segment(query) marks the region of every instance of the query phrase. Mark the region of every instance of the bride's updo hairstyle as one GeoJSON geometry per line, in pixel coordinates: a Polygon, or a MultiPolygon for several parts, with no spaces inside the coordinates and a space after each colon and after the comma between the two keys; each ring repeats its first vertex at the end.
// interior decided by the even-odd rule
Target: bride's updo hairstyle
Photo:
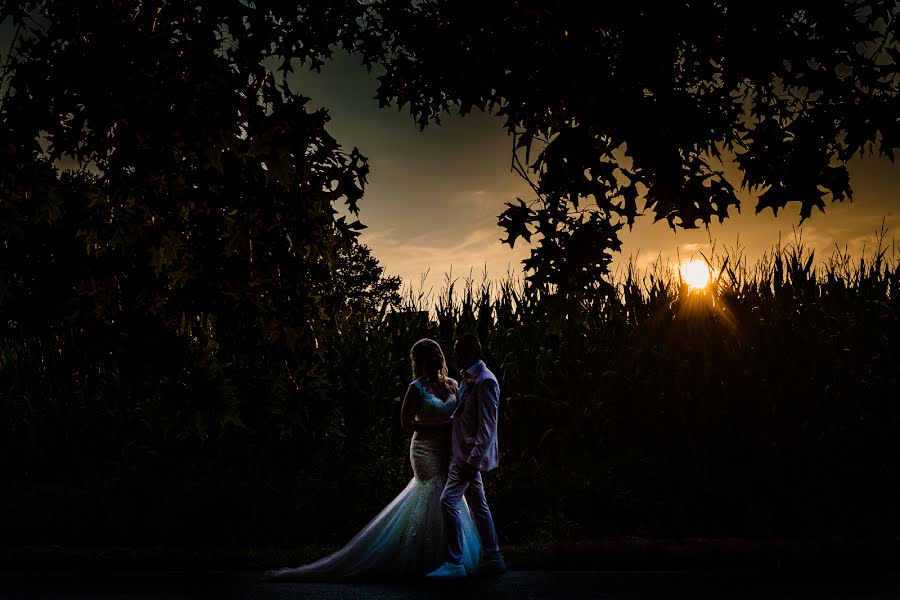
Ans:
{"type": "Polygon", "coordinates": [[[410,353],[413,374],[413,378],[417,379],[424,376],[429,379],[435,378],[441,382],[448,377],[448,370],[443,352],[440,346],[435,340],[424,338],[416,342],[411,348],[410,353]]]}

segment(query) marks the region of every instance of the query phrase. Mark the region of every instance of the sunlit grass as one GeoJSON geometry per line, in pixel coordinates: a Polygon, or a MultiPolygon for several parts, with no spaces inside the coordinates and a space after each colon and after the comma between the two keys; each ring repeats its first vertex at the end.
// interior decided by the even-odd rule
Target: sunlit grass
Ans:
{"type": "MultiPolygon", "coordinates": [[[[753,304],[777,296],[810,294],[821,297],[839,293],[863,293],[885,300],[895,296],[900,259],[898,248],[883,246],[885,231],[876,240],[876,249],[867,256],[855,257],[838,247],[824,260],[815,261],[816,253],[798,240],[786,246],[776,244],[753,263],[741,249],[714,248],[702,259],[673,264],[659,259],[642,269],[631,259],[623,269],[609,274],[608,281],[615,293],[603,296],[600,292],[588,303],[595,311],[608,316],[625,308],[626,319],[655,307],[670,305],[686,292],[705,291],[717,302],[723,295],[753,304]]],[[[546,294],[534,295],[522,273],[508,272],[505,277],[493,278],[485,270],[477,273],[470,271],[464,275],[446,274],[437,289],[425,286],[426,273],[418,284],[405,282],[401,304],[391,308],[394,312],[426,314],[432,319],[446,324],[469,316],[482,323],[516,321],[550,297],[546,294]]]]}

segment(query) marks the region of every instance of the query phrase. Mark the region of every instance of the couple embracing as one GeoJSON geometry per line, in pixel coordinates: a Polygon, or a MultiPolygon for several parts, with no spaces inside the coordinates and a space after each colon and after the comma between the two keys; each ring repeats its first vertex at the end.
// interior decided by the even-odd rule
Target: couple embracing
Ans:
{"type": "Polygon", "coordinates": [[[482,473],[494,469],[498,465],[497,434],[499,387],[497,379],[482,361],[482,348],[476,335],[469,333],[458,336],[454,345],[454,358],[461,369],[459,382],[448,376],[445,358],[439,344],[431,339],[418,340],[410,351],[414,379],[407,390],[401,410],[401,426],[413,433],[410,445],[410,459],[414,476],[405,489],[349,542],[336,552],[308,565],[268,572],[266,578],[272,580],[327,580],[364,577],[425,576],[438,579],[457,579],[473,574],[499,574],[506,570],[490,510],[484,492],[482,473]]]}

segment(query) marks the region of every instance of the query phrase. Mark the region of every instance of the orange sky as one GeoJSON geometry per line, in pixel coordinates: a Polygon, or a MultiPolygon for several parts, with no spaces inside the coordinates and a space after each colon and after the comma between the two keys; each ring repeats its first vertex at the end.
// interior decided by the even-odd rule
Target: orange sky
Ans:
{"type": "MultiPolygon", "coordinates": [[[[498,241],[506,235],[496,224],[505,202],[518,196],[531,199],[530,189],[510,169],[511,144],[498,118],[480,113],[461,118],[447,115],[443,124],[420,132],[407,113],[392,109],[379,109],[374,99],[376,81],[353,58],[340,54],[318,74],[304,72],[291,78],[291,87],[312,98],[313,105],[328,107],[332,116],[331,133],[348,148],[356,145],[370,160],[371,174],[359,217],[368,227],[361,237],[391,274],[398,274],[417,288],[423,274],[430,270],[427,286],[439,287],[452,267],[453,275],[480,274],[486,266],[490,277],[501,277],[510,269],[521,273],[520,261],[528,254],[529,246],[520,239],[513,250],[498,241]]],[[[755,198],[745,193],[742,198],[742,214],[707,229],[673,232],[665,222],[652,223],[652,217],[638,218],[633,231],[623,234],[623,252],[615,257],[614,268],[620,268],[633,256],[643,268],[659,256],[674,263],[678,254],[684,260],[709,252],[711,237],[719,247],[733,247],[739,242],[751,263],[778,241],[780,231],[783,242],[793,241],[799,218],[799,205],[791,205],[776,218],[768,211],[755,215],[755,198]]],[[[829,205],[825,215],[816,211],[800,230],[803,241],[816,250],[818,259],[829,257],[836,243],[856,254],[872,248],[883,218],[891,233],[900,231],[900,169],[885,159],[856,159],[851,163],[854,203],[829,205]]]]}
{"type": "MultiPolygon", "coordinates": [[[[521,260],[528,256],[529,246],[520,238],[513,250],[499,241],[506,233],[496,225],[505,203],[519,196],[529,201],[533,192],[510,168],[511,143],[498,118],[480,112],[463,118],[447,115],[442,126],[432,126],[420,132],[406,111],[379,108],[374,98],[377,81],[353,58],[340,53],[317,74],[304,71],[289,78],[293,88],[312,98],[312,106],[326,106],[333,117],[328,130],[348,149],[355,145],[370,159],[371,174],[365,196],[360,204],[362,220],[368,227],[360,236],[390,273],[417,287],[424,273],[431,272],[426,287],[439,288],[450,268],[455,276],[481,273],[486,266],[490,277],[502,277],[510,270],[521,274],[521,260]]],[[[678,254],[685,260],[708,252],[711,238],[720,246],[734,247],[738,240],[752,262],[780,238],[792,241],[800,207],[791,206],[776,219],[769,211],[755,216],[755,199],[744,194],[742,214],[706,229],[673,232],[664,222],[653,224],[650,217],[639,218],[633,231],[623,230],[623,252],[615,256],[614,268],[620,268],[633,256],[643,268],[659,256],[674,263],[678,254]]],[[[802,229],[803,240],[816,249],[819,259],[830,255],[836,244],[848,246],[855,255],[872,248],[883,218],[891,233],[900,232],[900,169],[885,159],[855,159],[851,164],[854,202],[829,206],[825,215],[815,211],[802,229]]],[[[1,55],[8,49],[9,22],[0,23],[1,55]]]]}

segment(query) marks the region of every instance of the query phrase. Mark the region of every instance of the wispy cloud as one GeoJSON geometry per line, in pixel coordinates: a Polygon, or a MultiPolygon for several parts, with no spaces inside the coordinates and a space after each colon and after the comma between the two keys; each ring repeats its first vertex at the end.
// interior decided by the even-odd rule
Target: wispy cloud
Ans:
{"type": "Polygon", "coordinates": [[[406,282],[419,282],[423,274],[429,273],[427,280],[434,286],[449,272],[463,276],[470,272],[479,273],[486,268],[491,277],[503,277],[510,267],[517,271],[521,269],[520,261],[528,256],[528,246],[519,244],[512,250],[500,242],[501,230],[495,226],[484,226],[465,231],[441,231],[440,235],[434,234],[405,238],[397,235],[393,232],[382,232],[376,236],[362,235],[361,240],[370,246],[391,274],[400,275],[406,282]]]}

